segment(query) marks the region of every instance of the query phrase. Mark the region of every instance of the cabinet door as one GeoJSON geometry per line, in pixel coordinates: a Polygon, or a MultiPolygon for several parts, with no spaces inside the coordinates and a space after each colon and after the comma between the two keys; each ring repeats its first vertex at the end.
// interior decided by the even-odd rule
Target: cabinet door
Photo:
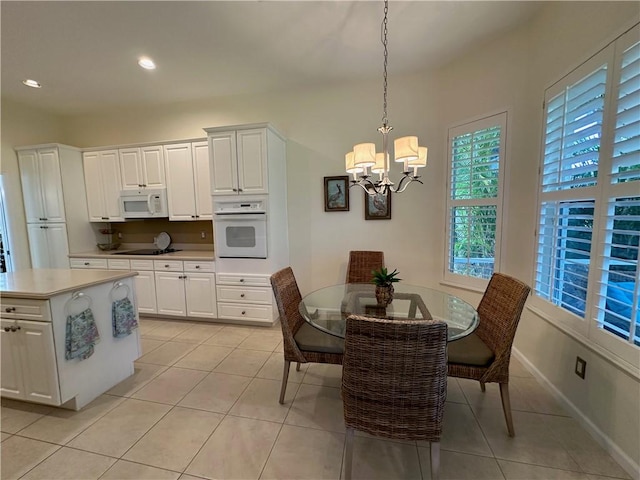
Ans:
{"type": "Polygon", "coordinates": [[[239,190],[241,194],[263,194],[268,192],[267,173],[267,158],[266,131],[263,129],[237,131],[238,178],[239,190]]]}
{"type": "Polygon", "coordinates": [[[101,172],[104,194],[105,211],[106,215],[110,221],[124,221],[120,206],[120,195],[122,188],[119,158],[117,150],[100,151],[100,160],[101,172]]]}
{"type": "Polygon", "coordinates": [[[134,277],[137,302],[137,306],[139,313],[157,313],[155,279],[154,272],[150,271],[138,271],[138,275],[134,277]]]}
{"type": "Polygon", "coordinates": [[[211,171],[211,195],[226,195],[238,193],[238,181],[237,183],[238,172],[236,148],[236,132],[225,132],[221,133],[212,134],[208,137],[211,171]]]}
{"type": "Polygon", "coordinates": [[[48,256],[48,268],[70,268],[69,260],[68,239],[66,227],[66,224],[47,224],[45,227],[48,256]]]}
{"type": "Polygon", "coordinates": [[[46,225],[40,224],[27,224],[27,229],[32,268],[36,269],[47,268],[51,268],[49,262],[49,254],[47,242],[46,225]]]}
{"type": "Polygon", "coordinates": [[[143,175],[140,158],[140,149],[136,148],[128,148],[118,150],[119,155],[122,189],[125,190],[137,190],[143,187],[144,184],[143,175]]]}
{"type": "Polygon", "coordinates": [[[165,172],[165,166],[162,146],[140,147],[140,156],[143,182],[144,188],[162,188],[166,187],[165,172]]]}
{"type": "Polygon", "coordinates": [[[17,323],[20,329],[18,333],[22,342],[20,353],[24,385],[24,398],[29,401],[40,403],[56,405],[60,405],[60,397],[56,358],[54,347],[52,327],[51,323],[43,322],[18,321],[17,323]]]}
{"type": "Polygon", "coordinates": [[[169,216],[170,220],[196,220],[196,209],[194,185],[194,174],[191,147],[190,143],[168,145],[165,147],[165,152],[168,190],[167,188],[169,216]]]}
{"type": "Polygon", "coordinates": [[[196,206],[196,215],[199,220],[212,219],[211,183],[210,176],[209,153],[208,142],[194,142],[192,145],[192,153],[194,169],[195,196],[196,206]]]}
{"type": "Polygon", "coordinates": [[[44,221],[45,215],[40,179],[38,155],[36,150],[27,150],[18,152],[18,158],[23,197],[26,219],[26,223],[34,223],[44,221]]]}
{"type": "Polygon", "coordinates": [[[48,222],[65,222],[65,217],[64,202],[59,158],[57,149],[48,149],[38,150],[40,182],[42,190],[42,194],[44,210],[44,216],[48,222]]]}
{"type": "Polygon", "coordinates": [[[0,333],[0,349],[1,363],[0,386],[0,391],[3,397],[19,399],[24,399],[24,388],[22,367],[20,362],[19,345],[20,338],[18,332],[5,331],[5,329],[17,325],[14,321],[3,321],[0,324],[1,328],[0,333]]]}
{"type": "Polygon", "coordinates": [[[155,272],[156,285],[157,313],[160,314],[180,316],[186,316],[186,306],[183,273],[179,272],[155,272]]]}
{"type": "Polygon", "coordinates": [[[106,213],[105,196],[100,160],[98,152],[85,152],[83,155],[83,162],[88,212],[90,222],[97,222],[108,221],[109,219],[106,213]]]}
{"type": "Polygon", "coordinates": [[[185,284],[187,315],[191,317],[212,318],[217,318],[215,286],[215,274],[202,274],[186,273],[185,284]]]}

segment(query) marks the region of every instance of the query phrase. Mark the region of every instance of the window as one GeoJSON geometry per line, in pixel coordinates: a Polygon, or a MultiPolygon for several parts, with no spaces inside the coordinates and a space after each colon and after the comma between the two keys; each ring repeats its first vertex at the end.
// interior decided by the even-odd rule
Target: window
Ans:
{"type": "Polygon", "coordinates": [[[640,45],[637,26],[546,91],[545,99],[545,123],[539,187],[539,216],[535,276],[535,295],[561,311],[545,310],[592,340],[635,365],[637,361],[640,342],[640,270],[638,266],[640,231],[640,45]]]}
{"type": "Polygon", "coordinates": [[[482,287],[499,266],[499,255],[502,207],[502,185],[507,114],[503,113],[449,129],[449,164],[447,242],[445,280],[482,287]]]}

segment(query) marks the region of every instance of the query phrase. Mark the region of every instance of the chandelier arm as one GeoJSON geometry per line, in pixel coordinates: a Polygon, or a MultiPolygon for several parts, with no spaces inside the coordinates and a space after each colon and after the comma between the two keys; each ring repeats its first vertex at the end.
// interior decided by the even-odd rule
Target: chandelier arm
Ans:
{"type": "Polygon", "coordinates": [[[420,177],[413,177],[409,175],[405,175],[400,181],[397,188],[393,191],[396,193],[401,193],[406,190],[406,189],[410,183],[417,182],[423,185],[423,182],[418,178],[420,177]],[[404,184],[405,180],[409,181],[405,183],[404,184]]]}
{"type": "Polygon", "coordinates": [[[349,188],[354,186],[358,186],[362,188],[368,195],[373,196],[380,192],[378,186],[370,180],[366,178],[361,177],[359,181],[352,180],[349,188]]]}

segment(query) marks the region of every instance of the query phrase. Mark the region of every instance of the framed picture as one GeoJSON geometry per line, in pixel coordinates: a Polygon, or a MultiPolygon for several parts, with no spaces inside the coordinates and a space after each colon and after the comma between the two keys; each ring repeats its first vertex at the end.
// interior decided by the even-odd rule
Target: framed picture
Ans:
{"type": "Polygon", "coordinates": [[[342,211],[349,211],[349,176],[342,176],[324,177],[324,197],[325,202],[324,210],[327,212],[342,211]]]}
{"type": "Polygon", "coordinates": [[[391,191],[387,191],[386,195],[379,193],[374,195],[370,195],[364,191],[365,219],[366,220],[391,219],[391,191]]]}

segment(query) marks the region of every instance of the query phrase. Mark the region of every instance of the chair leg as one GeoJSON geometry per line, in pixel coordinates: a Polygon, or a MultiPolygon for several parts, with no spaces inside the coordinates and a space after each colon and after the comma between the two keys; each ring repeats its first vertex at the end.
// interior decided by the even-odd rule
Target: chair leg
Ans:
{"type": "Polygon", "coordinates": [[[345,480],[351,480],[352,476],[352,467],[353,451],[354,429],[347,426],[346,433],[346,442],[345,465],[345,480]]]}
{"type": "Polygon", "coordinates": [[[290,364],[291,362],[287,360],[284,361],[284,366],[283,377],[280,396],[279,403],[282,404],[284,403],[284,398],[285,396],[287,383],[289,374],[290,364]]]}
{"type": "Polygon", "coordinates": [[[431,480],[439,480],[440,460],[440,442],[430,442],[430,450],[431,472],[431,480]]]}
{"type": "Polygon", "coordinates": [[[301,366],[300,362],[297,362],[296,371],[298,371],[299,373],[301,366]]]}
{"type": "Polygon", "coordinates": [[[481,391],[484,392],[486,391],[486,387],[484,382],[480,381],[480,383],[481,391]]]}
{"type": "Polygon", "coordinates": [[[503,409],[508,431],[509,436],[512,437],[515,435],[512,416],[510,401],[508,386],[508,383],[499,383],[503,409]]]}

